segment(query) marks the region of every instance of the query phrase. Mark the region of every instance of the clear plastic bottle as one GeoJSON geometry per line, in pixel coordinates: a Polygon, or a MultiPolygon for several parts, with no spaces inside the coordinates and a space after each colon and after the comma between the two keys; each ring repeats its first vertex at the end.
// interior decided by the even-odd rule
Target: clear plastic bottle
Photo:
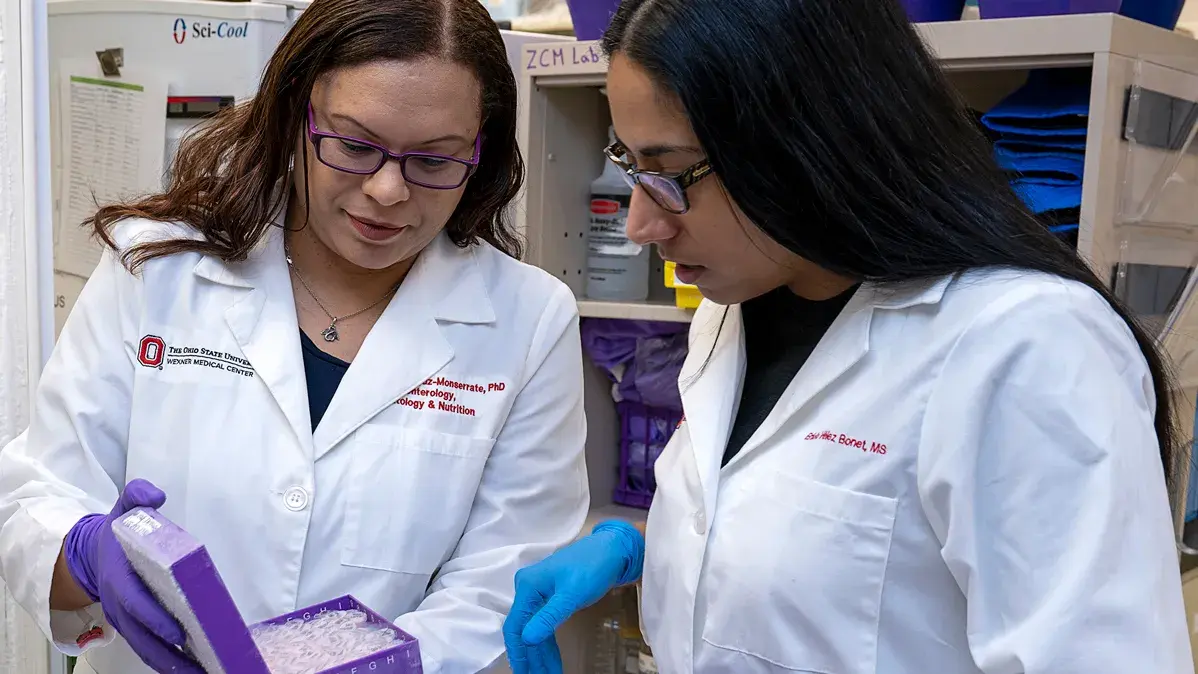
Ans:
{"type": "Polygon", "coordinates": [[[621,613],[619,605],[609,599],[605,599],[603,603],[603,614],[593,638],[590,651],[590,668],[588,674],[624,674],[623,661],[621,655],[621,613]]]}
{"type": "MultiPolygon", "coordinates": [[[[628,240],[625,229],[632,192],[618,166],[605,160],[603,173],[591,185],[589,230],[587,240],[588,247],[586,295],[592,299],[618,301],[644,301],[648,298],[651,249],[628,240]]],[[[609,127],[609,141],[615,142],[614,129],[609,127]]]]}
{"type": "Polygon", "coordinates": [[[638,664],[638,674],[658,674],[658,669],[650,647],[646,644],[639,653],[638,664]]]}
{"type": "Polygon", "coordinates": [[[641,653],[646,647],[639,624],[639,612],[637,592],[631,588],[620,588],[621,595],[620,599],[623,610],[623,619],[621,629],[621,647],[620,660],[622,664],[621,674],[639,674],[641,653]]]}

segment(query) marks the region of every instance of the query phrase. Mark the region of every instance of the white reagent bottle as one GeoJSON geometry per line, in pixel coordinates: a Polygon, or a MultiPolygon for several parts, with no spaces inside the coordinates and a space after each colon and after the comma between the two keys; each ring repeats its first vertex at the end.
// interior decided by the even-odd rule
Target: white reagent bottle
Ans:
{"type": "MultiPolygon", "coordinates": [[[[590,221],[587,240],[588,248],[586,296],[591,299],[615,301],[643,301],[648,298],[651,247],[643,247],[628,239],[625,230],[632,189],[626,182],[620,168],[605,159],[603,173],[591,184],[590,221]]],[[[615,142],[614,130],[609,127],[609,142],[615,142]]]]}

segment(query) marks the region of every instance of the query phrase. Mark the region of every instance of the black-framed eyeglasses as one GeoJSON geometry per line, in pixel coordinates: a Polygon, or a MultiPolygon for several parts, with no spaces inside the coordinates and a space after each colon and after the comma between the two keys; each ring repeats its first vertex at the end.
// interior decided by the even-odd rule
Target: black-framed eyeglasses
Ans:
{"type": "Polygon", "coordinates": [[[371,175],[377,172],[390,160],[398,160],[404,179],[409,183],[431,189],[457,189],[477,170],[481,147],[481,132],[475,138],[472,158],[468,160],[442,154],[417,152],[395,153],[377,144],[362,139],[320,131],[315,124],[313,107],[309,102],[307,111],[308,119],[308,134],[318,161],[336,170],[357,175],[371,175]]]}
{"type": "Polygon", "coordinates": [[[684,214],[691,208],[685,190],[714,172],[708,159],[703,159],[680,172],[672,173],[649,171],[637,169],[624,159],[628,154],[628,149],[618,141],[605,148],[606,157],[623,171],[623,177],[631,188],[640,185],[659,207],[673,214],[684,214]]]}

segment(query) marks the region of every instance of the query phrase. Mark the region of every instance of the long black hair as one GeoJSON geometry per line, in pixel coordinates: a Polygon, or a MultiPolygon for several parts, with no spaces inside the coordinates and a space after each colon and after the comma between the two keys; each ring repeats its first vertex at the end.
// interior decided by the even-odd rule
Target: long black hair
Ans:
{"type": "Polygon", "coordinates": [[[1172,492],[1178,478],[1179,434],[1172,418],[1171,370],[1156,343],[1072,248],[1049,232],[1025,207],[992,157],[991,148],[895,0],[623,0],[601,43],[607,55],[621,54],[646,72],[658,85],[676,95],[724,188],[755,226],[794,253],[830,271],[855,279],[892,283],[939,277],[977,268],[1002,267],[1041,271],[1085,284],[1103,296],[1129,325],[1153,375],[1156,400],[1155,427],[1166,477],[1172,492]]]}

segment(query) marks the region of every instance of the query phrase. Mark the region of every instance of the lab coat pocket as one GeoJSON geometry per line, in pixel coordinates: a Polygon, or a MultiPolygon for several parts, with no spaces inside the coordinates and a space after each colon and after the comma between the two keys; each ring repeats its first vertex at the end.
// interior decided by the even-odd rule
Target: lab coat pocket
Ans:
{"type": "Polygon", "coordinates": [[[852,491],[792,475],[774,473],[749,488],[721,494],[719,526],[712,534],[706,589],[707,617],[703,630],[703,641],[726,652],[719,660],[740,671],[774,671],[778,669],[825,674],[875,674],[880,605],[897,505],[896,499],[852,491]]]}
{"type": "Polygon", "coordinates": [[[434,432],[425,430],[363,427],[357,431],[358,442],[353,443],[350,470],[352,481],[348,491],[341,560],[343,565],[419,575],[430,575],[451,556],[464,530],[494,440],[434,432]]]}

